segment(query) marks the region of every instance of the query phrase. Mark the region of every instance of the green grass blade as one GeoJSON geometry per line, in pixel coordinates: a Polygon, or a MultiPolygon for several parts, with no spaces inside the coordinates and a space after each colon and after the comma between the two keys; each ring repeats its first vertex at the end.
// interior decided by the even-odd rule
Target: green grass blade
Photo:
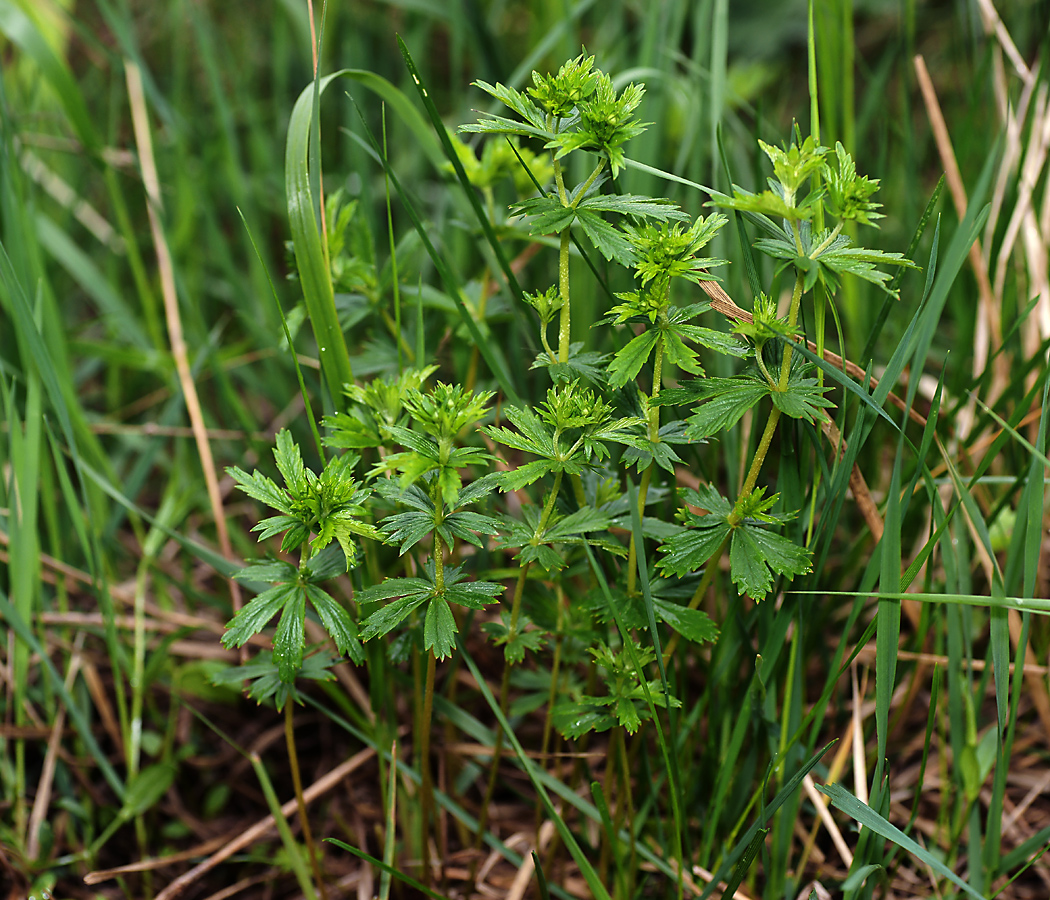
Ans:
{"type": "Polygon", "coordinates": [[[380,869],[388,883],[391,876],[399,881],[435,900],[447,900],[446,896],[432,890],[388,863],[378,859],[361,850],[335,838],[326,838],[325,841],[333,844],[380,869]]]}
{"type": "Polygon", "coordinates": [[[404,41],[397,35],[397,42],[403,58],[416,86],[422,103],[438,136],[446,158],[451,164],[458,180],[473,210],[487,241],[492,249],[514,297],[520,300],[522,296],[522,289],[512,269],[501,244],[474,188],[467,176],[459,157],[452,144],[445,126],[431,97],[425,86],[421,75],[404,41]]]}
{"type": "Polygon", "coordinates": [[[49,82],[58,100],[62,105],[78,137],[90,154],[98,153],[100,143],[93,119],[77,81],[65,61],[57,56],[30,17],[13,0],[0,0],[0,31],[38,66],[45,80],[49,82]]]}
{"type": "MultiPolygon", "coordinates": [[[[462,300],[463,288],[444,257],[431,242],[423,221],[390,165],[359,109],[360,120],[375,154],[394,186],[445,286],[472,338],[510,403],[520,404],[510,376],[498,352],[481,332],[476,321],[462,300]]],[[[422,358],[417,358],[417,364],[422,364],[422,358]]]]}
{"type": "Polygon", "coordinates": [[[311,183],[310,153],[315,91],[322,92],[342,73],[334,73],[303,90],[295,104],[288,127],[285,164],[287,206],[296,262],[304,298],[317,343],[321,366],[334,404],[340,406],[343,386],[354,381],[347,344],[338,320],[327,253],[315,211],[316,198],[311,183]]]}
{"type": "Polygon", "coordinates": [[[579,868],[583,877],[597,900],[612,900],[608,892],[591,863],[584,854],[571,831],[552,803],[546,789],[538,776],[538,769],[528,756],[503,713],[472,657],[465,650],[461,638],[457,635],[458,649],[476,682],[479,690],[495,716],[514,750],[522,766],[540,797],[540,801],[579,868]]]}
{"type": "Polygon", "coordinates": [[[251,752],[249,759],[261,786],[270,812],[301,890],[308,900],[317,900],[317,896],[304,855],[305,849],[296,842],[286,819],[282,812],[280,802],[258,753],[251,752]]]}
{"type": "Polygon", "coordinates": [[[986,900],[983,896],[972,888],[950,869],[936,856],[906,835],[869,806],[863,803],[837,783],[828,785],[817,785],[818,789],[829,797],[835,806],[860,824],[899,846],[919,859],[923,864],[950,881],[976,900],[986,900]]]}
{"type": "Polygon", "coordinates": [[[700,896],[699,900],[707,900],[745,853],[757,834],[788,799],[799,790],[803,779],[819,762],[835,742],[833,741],[821,749],[797,770],[768,804],[763,804],[761,815],[757,821],[753,823],[736,844],[725,856],[721,865],[714,873],[711,881],[700,896]]]}
{"type": "Polygon", "coordinates": [[[11,629],[39,658],[51,680],[51,688],[59,696],[88,752],[119,800],[124,801],[125,786],[94,737],[91,724],[63,684],[63,679],[29,625],[2,591],[0,591],[0,619],[6,621],[11,629]]]}

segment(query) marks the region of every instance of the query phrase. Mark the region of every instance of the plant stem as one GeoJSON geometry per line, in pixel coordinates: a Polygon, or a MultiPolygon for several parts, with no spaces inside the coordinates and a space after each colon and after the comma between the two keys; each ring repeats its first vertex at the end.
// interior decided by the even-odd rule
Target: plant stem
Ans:
{"type": "MultiPolygon", "coordinates": [[[[489,779],[484,800],[479,813],[478,824],[475,841],[475,851],[480,849],[488,819],[488,813],[494,794],[503,745],[504,735],[502,728],[497,731],[494,747],[489,779]]],[[[523,592],[531,562],[521,566],[513,597],[511,615],[508,633],[508,646],[517,636],[523,592]]],[[[550,520],[563,476],[563,472],[557,472],[533,539],[538,544],[550,520]]],[[[513,664],[507,659],[501,679],[500,696],[500,710],[506,717],[509,698],[509,679],[513,664]]],[[[473,881],[476,856],[469,879],[473,881]]]]}
{"type": "Polygon", "coordinates": [[[322,900],[327,900],[327,892],[321,873],[319,863],[306,809],[294,735],[294,701],[290,695],[285,701],[285,735],[287,752],[293,783],[300,824],[315,883],[316,883],[322,900]]]}
{"type": "MultiPolygon", "coordinates": [[[[660,407],[651,403],[659,396],[662,379],[663,338],[656,343],[654,363],[652,390],[648,412],[648,439],[655,444],[659,439],[660,417],[660,407]]],[[[629,545],[627,577],[627,595],[635,595],[637,588],[637,551],[633,530],[629,545]]],[[[640,481],[638,496],[639,521],[643,516],[652,475],[656,464],[654,459],[644,473],[640,481]]]]}
{"type": "MultiPolygon", "coordinates": [[[[504,737],[503,729],[499,728],[496,733],[489,778],[484,799],[479,811],[474,848],[476,852],[480,851],[488,821],[489,811],[494,795],[502,752],[504,737]]],[[[527,563],[520,568],[513,599],[508,638],[513,639],[516,634],[521,602],[524,586],[531,563],[527,563]]],[[[499,697],[500,709],[506,715],[509,696],[509,680],[512,667],[509,661],[503,668],[499,697]]],[[[469,882],[473,882],[477,860],[476,854],[471,866],[469,882]]]]}
{"type": "Polygon", "coordinates": [[[569,289],[569,252],[570,234],[567,227],[560,235],[559,256],[559,292],[562,299],[559,322],[559,341],[558,360],[563,363],[568,362],[571,331],[569,289]]]}
{"type": "MultiPolygon", "coordinates": [[[[768,419],[746,479],[741,491],[741,496],[748,494],[754,489],[762,465],[767,454],[780,417],[780,409],[774,406],[768,419]]],[[[797,273],[789,314],[788,327],[793,330],[796,326],[804,284],[803,273],[797,273]]],[[[782,392],[787,388],[793,351],[791,344],[787,343],[784,347],[778,390],[782,392]]]]}

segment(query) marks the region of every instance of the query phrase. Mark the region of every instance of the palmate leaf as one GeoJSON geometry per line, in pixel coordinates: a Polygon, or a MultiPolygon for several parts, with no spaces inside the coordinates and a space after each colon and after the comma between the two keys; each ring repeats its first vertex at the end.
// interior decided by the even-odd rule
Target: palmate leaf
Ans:
{"type": "Polygon", "coordinates": [[[771,392],[770,386],[763,378],[751,373],[744,373],[732,378],[707,378],[689,385],[688,390],[695,390],[703,402],[689,418],[685,433],[692,440],[706,438],[733,427],[746,411],[755,406],[763,397],[771,392]]]}
{"type": "Polygon", "coordinates": [[[528,627],[534,623],[525,615],[519,615],[517,626],[512,634],[511,627],[511,614],[504,611],[499,622],[490,622],[482,624],[482,630],[491,636],[495,646],[504,646],[504,654],[507,662],[514,665],[520,664],[524,659],[526,651],[538,652],[545,644],[547,633],[541,629],[528,627]]]}
{"type": "Polygon", "coordinates": [[[644,440],[644,447],[627,447],[621,459],[625,466],[634,465],[640,473],[653,462],[670,473],[674,473],[674,464],[682,461],[671,445],[687,444],[692,442],[685,434],[685,422],[681,420],[671,420],[660,427],[658,434],[659,440],[655,441],[644,440]]]}
{"type": "Polygon", "coordinates": [[[690,217],[674,203],[666,199],[630,194],[597,194],[587,197],[578,203],[577,208],[597,211],[614,212],[640,219],[654,219],[661,222],[670,220],[685,221],[690,217]]]}
{"type": "Polygon", "coordinates": [[[791,577],[811,571],[809,551],[785,537],[751,524],[743,524],[734,530],[730,550],[731,577],[741,592],[758,600],[762,599],[772,587],[772,573],[791,577]]]}
{"type": "Polygon", "coordinates": [[[443,571],[444,585],[439,589],[436,580],[434,560],[429,560],[423,567],[424,577],[389,579],[362,592],[358,597],[362,605],[384,600],[393,600],[370,614],[361,625],[360,634],[364,641],[389,633],[417,609],[427,603],[424,619],[424,649],[433,651],[438,658],[450,656],[455,644],[456,625],[449,604],[454,603],[474,609],[480,609],[496,600],[504,589],[503,585],[488,582],[466,581],[463,567],[446,566],[443,571]]]}
{"type": "Polygon", "coordinates": [[[810,571],[811,559],[809,551],[763,526],[789,521],[790,515],[770,513],[780,495],[765,498],[763,489],[742,496],[733,508],[711,485],[700,488],[683,492],[686,503],[708,510],[708,514],[700,517],[687,509],[682,516],[690,528],[670,538],[660,549],[665,555],[657,565],[661,570],[682,576],[703,567],[719,549],[726,537],[730,537],[730,577],[741,592],[758,600],[762,600],[772,587],[773,573],[790,578],[810,571]]]}
{"type": "MultiPolygon", "coordinates": [[[[250,682],[248,697],[261,704],[273,697],[277,710],[281,711],[289,698],[299,700],[294,686],[282,681],[272,651],[264,651],[246,665],[226,668],[214,674],[211,679],[213,684],[239,688],[246,681],[250,682]]],[[[336,678],[330,669],[336,660],[328,653],[322,650],[305,655],[297,678],[318,681],[329,681],[336,678]]]]}
{"type": "Polygon", "coordinates": [[[833,403],[822,396],[830,387],[822,387],[816,379],[803,376],[806,368],[792,366],[785,391],[771,390],[770,394],[773,404],[784,414],[793,418],[804,419],[812,423],[827,421],[827,416],[822,409],[835,407],[833,403]]]}
{"type": "Polygon", "coordinates": [[[355,624],[346,610],[318,586],[305,580],[306,576],[329,575],[331,563],[323,562],[317,571],[301,572],[289,564],[276,562],[251,565],[238,574],[242,581],[274,581],[282,577],[289,580],[259,594],[241,609],[227,624],[220,642],[227,647],[240,647],[262,630],[280,612],[280,618],[273,640],[273,658],[278,667],[281,680],[290,684],[295,680],[302,664],[305,641],[304,627],[306,602],[309,600],[339,651],[358,663],[364,662],[355,624]]]}
{"type": "Polygon", "coordinates": [[[576,220],[595,248],[609,261],[616,261],[626,266],[632,266],[637,258],[637,253],[623,232],[602,218],[600,214],[589,209],[577,209],[576,220]]]}
{"type": "MultiPolygon", "coordinates": [[[[650,585],[655,618],[694,643],[703,643],[715,640],[718,635],[718,626],[701,610],[691,610],[667,596],[680,584],[674,580],[654,579],[650,585]]],[[[621,588],[610,586],[613,599],[617,606],[625,628],[632,630],[649,630],[648,614],[641,595],[630,596],[621,588]]],[[[584,595],[582,604],[599,622],[606,623],[614,619],[607,600],[602,591],[593,591],[584,595]]]]}
{"type": "Polygon", "coordinates": [[[570,343],[569,358],[566,362],[552,361],[545,351],[537,356],[530,368],[548,368],[551,379],[556,384],[569,382],[582,378],[591,383],[600,385],[606,382],[608,359],[608,354],[591,351],[583,352],[583,342],[570,343]]]}
{"type": "Polygon", "coordinates": [[[587,534],[608,529],[613,520],[608,513],[589,507],[584,507],[565,517],[554,517],[548,524],[546,529],[540,532],[539,527],[542,512],[537,506],[523,506],[521,519],[502,517],[502,533],[497,542],[500,547],[520,549],[514,558],[523,564],[537,561],[547,572],[561,570],[566,564],[561,554],[550,545],[556,543],[563,544],[602,543],[582,536],[587,534]]]}

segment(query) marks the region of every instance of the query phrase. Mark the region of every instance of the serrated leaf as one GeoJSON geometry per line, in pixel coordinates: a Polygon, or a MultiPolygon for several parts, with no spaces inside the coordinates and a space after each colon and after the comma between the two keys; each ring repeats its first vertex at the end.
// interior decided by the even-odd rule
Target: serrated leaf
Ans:
{"type": "MultiPolygon", "coordinates": [[[[360,624],[360,637],[363,642],[390,632],[409,616],[416,609],[428,600],[432,595],[431,584],[424,582],[425,588],[412,591],[406,591],[390,603],[376,610],[360,624]]],[[[362,604],[378,597],[368,597],[366,591],[360,598],[362,604]]],[[[388,579],[388,581],[421,581],[421,579],[388,579]]]]}
{"type": "Polygon", "coordinates": [[[431,650],[437,659],[443,659],[451,656],[455,643],[455,636],[458,632],[454,617],[447,601],[439,595],[431,599],[427,607],[424,623],[424,649],[431,650]]]}
{"type": "Polygon", "coordinates": [[[462,132],[507,135],[514,135],[528,137],[534,137],[545,141],[550,138],[550,133],[539,127],[496,115],[490,115],[476,123],[461,125],[458,130],[462,132]]]}
{"type": "MultiPolygon", "coordinates": [[[[481,548],[485,544],[477,534],[492,535],[498,533],[499,523],[495,518],[485,515],[468,511],[463,511],[446,515],[442,526],[449,532],[459,538],[481,548]]],[[[446,541],[451,547],[451,541],[446,541]]]]}
{"type": "Polygon", "coordinates": [[[595,248],[609,261],[616,261],[626,266],[632,266],[637,256],[634,249],[622,231],[605,220],[597,212],[577,209],[576,220],[595,248]]]}
{"type": "Polygon", "coordinates": [[[315,585],[307,585],[305,591],[322,624],[335,643],[340,653],[347,655],[357,665],[363,664],[365,657],[359,640],[357,627],[347,610],[339,604],[323,590],[315,585]]]}
{"type": "MultiPolygon", "coordinates": [[[[500,83],[493,85],[481,80],[476,80],[473,84],[507,106],[528,122],[538,129],[544,129],[546,118],[544,113],[533,101],[528,95],[500,83]]],[[[470,126],[463,126],[461,130],[470,130],[470,126]]]]}
{"type": "Polygon", "coordinates": [[[511,618],[509,612],[502,612],[500,622],[490,622],[482,624],[482,630],[492,636],[494,645],[504,647],[504,655],[507,662],[512,665],[520,664],[524,659],[526,651],[536,652],[543,648],[547,634],[543,630],[531,628],[532,622],[526,615],[519,615],[517,626],[513,635],[510,628],[511,618]]]}
{"type": "Polygon", "coordinates": [[[382,524],[382,531],[388,541],[396,543],[400,541],[399,555],[403,555],[409,549],[425,537],[434,529],[434,517],[433,512],[416,512],[412,511],[393,515],[386,518],[382,524]]]}
{"type": "MultiPolygon", "coordinates": [[[[787,204],[783,197],[771,190],[765,191],[757,194],[746,191],[734,185],[734,192],[732,197],[725,195],[712,195],[711,205],[754,213],[774,219],[782,219],[803,218],[806,211],[798,209],[787,204]]],[[[807,214],[812,216],[812,209],[807,214]]]]}
{"type": "Polygon", "coordinates": [[[726,430],[736,424],[746,411],[752,408],[771,390],[765,381],[750,375],[741,375],[734,378],[708,378],[697,383],[703,402],[689,418],[685,435],[694,440],[705,438],[726,430]]]}
{"type": "Polygon", "coordinates": [[[689,340],[722,354],[742,358],[746,356],[748,352],[747,347],[730,333],[695,325],[678,325],[677,329],[681,335],[689,340]]]}
{"type": "MultiPolygon", "coordinates": [[[[504,585],[492,582],[474,581],[467,581],[451,584],[446,580],[444,595],[448,601],[474,609],[482,609],[487,605],[493,603],[505,590],[504,585]]],[[[460,570],[454,570],[457,574],[460,570]]]]}
{"type": "Polygon", "coordinates": [[[284,479],[290,493],[297,499],[304,493],[307,487],[306,474],[300,451],[289,430],[283,428],[277,433],[274,456],[277,467],[284,479]]]}
{"type": "Polygon", "coordinates": [[[572,381],[579,377],[596,384],[604,384],[606,380],[608,354],[590,351],[582,352],[583,342],[574,342],[570,344],[569,358],[567,362],[551,361],[545,351],[540,353],[533,362],[532,369],[545,367],[549,369],[550,376],[555,383],[572,381]]]}
{"type": "Polygon", "coordinates": [[[641,723],[641,718],[637,708],[633,700],[622,697],[618,698],[614,706],[614,713],[618,722],[628,733],[632,735],[636,733],[641,723]]]}
{"type": "Polygon", "coordinates": [[[613,387],[620,387],[635,379],[643,365],[652,353],[660,337],[659,329],[649,329],[634,338],[624,347],[617,351],[609,367],[609,384],[613,387]]]}
{"type": "Polygon", "coordinates": [[[513,204],[510,208],[520,215],[528,216],[531,234],[542,234],[559,233],[570,226],[577,214],[573,207],[563,205],[554,194],[533,198],[513,204]]]}
{"type": "Polygon", "coordinates": [[[658,563],[661,572],[672,572],[680,577],[700,569],[711,559],[731,530],[729,524],[720,518],[714,517],[715,521],[680,532],[668,539],[659,549],[665,554],[658,563]]]}
{"type": "Polygon", "coordinates": [[[559,571],[565,567],[566,563],[563,557],[555,550],[546,544],[534,545],[525,544],[515,557],[523,564],[536,562],[548,572],[559,571]]]}
{"type": "Polygon", "coordinates": [[[547,528],[543,536],[544,540],[553,542],[584,533],[603,530],[607,529],[611,523],[611,518],[607,513],[592,507],[584,507],[566,516],[557,520],[547,528]]]}
{"type": "Polygon", "coordinates": [[[459,495],[459,505],[464,506],[474,503],[487,496],[498,488],[498,473],[490,473],[474,480],[469,484],[461,488],[459,495]]]}
{"type": "Polygon", "coordinates": [[[785,391],[771,390],[770,394],[773,404],[784,414],[793,418],[804,419],[813,423],[826,420],[827,416],[821,409],[834,407],[833,403],[824,397],[823,393],[831,388],[821,386],[817,379],[803,377],[801,373],[792,369],[785,391]]]}
{"type": "Polygon", "coordinates": [[[291,564],[282,560],[266,560],[248,564],[234,575],[239,581],[269,583],[285,583],[296,580],[298,570],[291,564]]]}
{"type": "Polygon", "coordinates": [[[663,199],[631,194],[598,194],[586,198],[579,202],[576,208],[620,213],[639,219],[651,218],[660,221],[676,220],[681,221],[689,220],[689,216],[671,201],[663,199]]]}
{"type": "Polygon", "coordinates": [[[653,597],[654,610],[656,617],[667,624],[675,631],[691,642],[696,644],[716,641],[719,633],[717,625],[702,611],[685,607],[657,597],[653,597]]]}
{"type": "Polygon", "coordinates": [[[226,472],[234,479],[240,489],[245,493],[268,506],[290,515],[293,509],[286,492],[279,488],[273,480],[259,472],[248,473],[238,467],[226,467],[226,472]]]}
{"type": "Polygon", "coordinates": [[[283,683],[292,684],[302,663],[305,640],[305,592],[301,586],[295,585],[288,600],[285,605],[273,639],[273,657],[278,667],[279,677],[283,683]]]}
{"type": "Polygon", "coordinates": [[[810,556],[807,550],[785,537],[758,526],[744,524],[734,530],[730,551],[731,578],[741,591],[756,600],[763,599],[772,586],[772,572],[790,577],[810,571],[810,556]]]}
{"type": "Polygon", "coordinates": [[[347,566],[342,548],[335,545],[331,545],[322,551],[313,555],[310,559],[299,571],[298,576],[304,582],[316,584],[346,572],[347,566]]]}
{"type": "Polygon", "coordinates": [[[298,589],[296,583],[278,585],[258,595],[243,607],[237,613],[226,625],[226,630],[221,639],[221,643],[226,647],[240,647],[267,625],[269,621],[293,599],[298,589]]]}
{"type": "Polygon", "coordinates": [[[567,738],[575,740],[590,732],[605,732],[615,724],[615,719],[604,710],[595,708],[583,703],[564,703],[555,707],[552,716],[552,722],[561,734],[567,738]]]}

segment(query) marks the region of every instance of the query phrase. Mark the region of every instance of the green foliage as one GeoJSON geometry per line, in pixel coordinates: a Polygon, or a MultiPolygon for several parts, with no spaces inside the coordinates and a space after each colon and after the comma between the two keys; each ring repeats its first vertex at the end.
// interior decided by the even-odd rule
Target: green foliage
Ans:
{"type": "Polygon", "coordinates": [[[664,554],[659,563],[660,570],[681,576],[700,569],[719,551],[725,541],[729,539],[731,578],[741,592],[758,600],[763,599],[772,587],[774,573],[790,578],[811,571],[811,559],[808,550],[763,526],[784,524],[794,517],[787,514],[770,512],[779,500],[779,493],[764,499],[764,488],[743,495],[732,505],[711,486],[703,486],[696,490],[689,489],[684,492],[686,503],[708,511],[702,516],[685,509],[680,512],[682,520],[692,528],[670,538],[661,548],[664,554]]]}
{"type": "MultiPolygon", "coordinates": [[[[566,737],[576,739],[591,731],[605,732],[615,725],[621,726],[630,734],[636,733],[642,722],[650,717],[638,668],[633,663],[630,654],[623,648],[615,650],[603,642],[588,651],[594,659],[608,692],[604,695],[576,694],[572,699],[556,706],[553,716],[555,725],[566,737]]],[[[648,691],[654,703],[661,708],[682,706],[680,700],[665,695],[658,679],[647,682],[648,691]]],[[[639,665],[643,667],[656,658],[652,648],[635,644],[634,650],[639,665]]]]}
{"type": "Polygon", "coordinates": [[[361,625],[361,638],[365,641],[388,634],[418,609],[424,607],[423,642],[424,649],[431,651],[440,659],[450,656],[455,646],[455,634],[459,632],[449,604],[455,604],[473,609],[483,609],[486,605],[495,601],[504,589],[501,584],[479,581],[468,581],[463,567],[445,567],[439,579],[433,559],[423,566],[423,577],[389,578],[380,584],[370,587],[358,597],[362,606],[391,600],[366,617],[361,625]]]}
{"type": "MultiPolygon", "coordinates": [[[[211,751],[151,690],[187,690],[219,661],[173,667],[166,650],[183,638],[153,625],[184,606],[197,623],[220,609],[226,648],[272,639],[272,648],[215,679],[264,703],[309,702],[376,755],[386,834],[386,873],[429,852],[435,802],[454,820],[449,850],[466,854],[472,828],[520,869],[483,823],[489,807],[534,799],[501,750],[510,743],[577,868],[555,855],[547,872],[582,874],[595,897],[673,896],[693,863],[758,898],[796,896],[815,868],[799,864],[795,829],[813,816],[797,792],[839,716],[847,651],[876,633],[876,773],[870,808],[832,790],[836,805],[865,828],[843,834],[857,860],[841,890],[850,898],[877,896],[876,878],[896,878],[883,838],[919,855],[941,884],[963,871],[983,897],[1032,857],[1040,836],[1008,852],[1000,834],[1013,732],[1029,719],[1023,652],[1045,653],[1046,630],[1029,616],[1039,584],[1045,441],[1023,417],[1040,406],[1025,309],[1012,298],[1025,267],[1003,252],[1002,340],[983,380],[968,381],[973,288],[953,281],[977,235],[994,261],[1003,224],[981,216],[999,158],[980,129],[959,130],[964,175],[972,208],[958,231],[916,187],[931,180],[919,123],[882,114],[921,11],[865,47],[888,46],[855,122],[848,12],[815,5],[810,120],[788,76],[771,103],[751,81],[778,77],[776,15],[739,57],[743,4],[645,5],[576,5],[570,22],[540,3],[525,16],[407,10],[402,48],[432,41],[516,87],[477,82],[492,110],[455,136],[443,125],[470,105],[455,65],[387,66],[327,75],[292,107],[253,92],[309,69],[309,21],[286,3],[250,52],[230,33],[237,73],[212,49],[208,5],[192,5],[189,28],[151,44],[119,7],[104,15],[117,50],[79,80],[60,56],[90,34],[88,25],[35,42],[39,16],[0,15],[11,54],[4,78],[3,249],[0,260],[0,433],[0,529],[10,567],[0,610],[11,631],[12,727],[0,750],[4,847],[35,893],[99,867],[109,825],[144,857],[179,849],[174,829],[155,841],[164,792],[195,784],[179,764],[211,751]],[[880,795],[899,647],[949,656],[948,712],[933,691],[926,749],[954,758],[926,851],[888,824],[909,801],[880,795]],[[112,134],[141,136],[127,119],[112,61],[139,60],[148,117],[163,125],[160,228],[151,230],[138,181],[120,178],[80,96],[103,85],[112,134]],[[224,511],[199,478],[207,442],[245,498],[225,514],[247,517],[264,549],[236,576],[248,595],[239,613],[184,557],[232,572],[227,546],[209,547],[224,511]],[[77,765],[89,757],[106,779],[82,802],[65,747],[36,795],[61,794],[43,819],[29,810],[44,748],[22,729],[65,713],[73,727],[77,765]],[[73,581],[80,570],[97,586],[114,716],[91,716],[72,616],[97,608],[73,581]],[[184,442],[171,357],[199,386],[207,430],[184,442]],[[885,503],[882,542],[868,536],[847,492],[854,465],[885,503]],[[379,141],[334,140],[325,86],[352,79],[361,118],[337,121],[349,137],[375,129],[379,141]],[[584,33],[596,47],[548,74],[498,73],[527,49],[546,61],[584,33]],[[189,357],[173,354],[156,286],[177,284],[189,357]],[[289,229],[272,187],[287,184],[294,270],[264,302],[289,229]],[[911,407],[931,419],[925,428],[881,407],[907,365],[911,407]],[[992,384],[998,400],[946,442],[937,423],[970,421],[959,403],[992,384]],[[279,431],[272,465],[253,462],[276,420],[317,436],[310,450],[279,431]],[[134,575],[133,629],[114,613],[106,583],[134,575]],[[925,613],[916,628],[899,624],[899,597],[920,574],[925,613]],[[880,374],[875,392],[824,358],[829,346],[880,374]],[[891,248],[919,220],[906,254],[866,246],[857,226],[883,223],[879,247],[891,248]],[[699,180],[733,186],[709,197],[735,214],[700,216],[699,180]],[[368,693],[345,698],[332,674],[345,658],[368,693]],[[993,597],[1024,615],[1020,640],[1002,605],[974,611],[987,576],[993,597]],[[600,811],[573,788],[605,774],[600,811]],[[926,294],[904,277],[929,252],[926,294]],[[934,398],[925,395],[924,365],[946,375],[934,398]],[[274,137],[292,114],[285,170],[274,137]],[[782,147],[758,142],[803,119],[782,147]],[[824,439],[834,402],[843,441],[824,439]],[[877,147],[883,179],[860,176],[877,147]],[[447,777],[436,795],[427,781],[438,759],[447,777]],[[718,298],[714,275],[752,322],[718,298]],[[97,746],[98,721],[122,739],[97,746]],[[517,22],[513,43],[499,33],[501,18],[517,22]],[[486,751],[462,756],[460,736],[486,751]],[[134,574],[123,553],[142,547],[134,574]],[[991,452],[979,435],[996,422],[991,452]],[[53,558],[72,568],[51,579],[53,558]],[[329,638],[307,645],[318,624],[329,638]]],[[[330,7],[321,48],[345,47],[372,66],[373,20],[330,7]]],[[[151,897],[147,875],[127,874],[119,890],[151,897]]],[[[241,717],[227,688],[197,697],[241,717]]],[[[966,117],[995,92],[967,84],[966,117]]],[[[233,528],[233,555],[251,555],[252,539],[233,528]]],[[[1024,193],[1004,169],[1003,197],[1024,193]]]]}
{"type": "Polygon", "coordinates": [[[506,417],[518,428],[516,432],[502,426],[488,426],[482,430],[494,440],[508,447],[534,455],[538,459],[498,475],[500,488],[505,491],[518,490],[549,474],[564,473],[578,476],[595,467],[610,454],[605,442],[639,445],[640,440],[633,430],[644,421],[636,417],[615,417],[613,407],[595,396],[593,392],[575,381],[548,389],[546,401],[538,405],[539,414],[529,409],[509,407],[505,410],[506,417]]]}
{"type": "Polygon", "coordinates": [[[284,531],[281,550],[287,553],[310,541],[303,559],[308,559],[335,539],[341,545],[347,569],[353,564],[356,554],[353,536],[377,539],[379,535],[373,526],[359,519],[366,512],[364,504],[369,494],[351,475],[358,460],[352,456],[332,458],[319,475],[304,466],[300,450],[286,428],[277,434],[274,458],[286,485],[282,489],[270,478],[257,471],[250,475],[236,466],[226,469],[243,492],[282,513],[260,521],[252,530],[260,532],[260,542],[284,531]]]}
{"type": "Polygon", "coordinates": [[[486,412],[492,392],[474,394],[457,385],[451,386],[439,382],[430,393],[408,387],[402,396],[402,402],[419,432],[397,424],[386,426],[391,438],[408,450],[389,455],[373,470],[372,474],[388,471],[401,471],[400,484],[404,489],[429,473],[433,492],[451,504],[456,504],[461,485],[461,469],[468,466],[485,464],[492,456],[478,448],[454,446],[457,438],[468,425],[474,425],[486,412]]]}
{"type": "Polygon", "coordinates": [[[345,608],[319,586],[319,582],[329,579],[334,573],[330,554],[322,554],[297,567],[281,561],[273,561],[251,564],[240,571],[236,577],[247,582],[266,583],[276,585],[262,592],[247,604],[228,622],[222,640],[225,647],[241,647],[280,613],[280,619],[273,637],[273,658],[282,681],[291,685],[302,666],[305,641],[304,621],[307,602],[312,606],[340,652],[360,664],[364,659],[356,625],[345,608]]]}

